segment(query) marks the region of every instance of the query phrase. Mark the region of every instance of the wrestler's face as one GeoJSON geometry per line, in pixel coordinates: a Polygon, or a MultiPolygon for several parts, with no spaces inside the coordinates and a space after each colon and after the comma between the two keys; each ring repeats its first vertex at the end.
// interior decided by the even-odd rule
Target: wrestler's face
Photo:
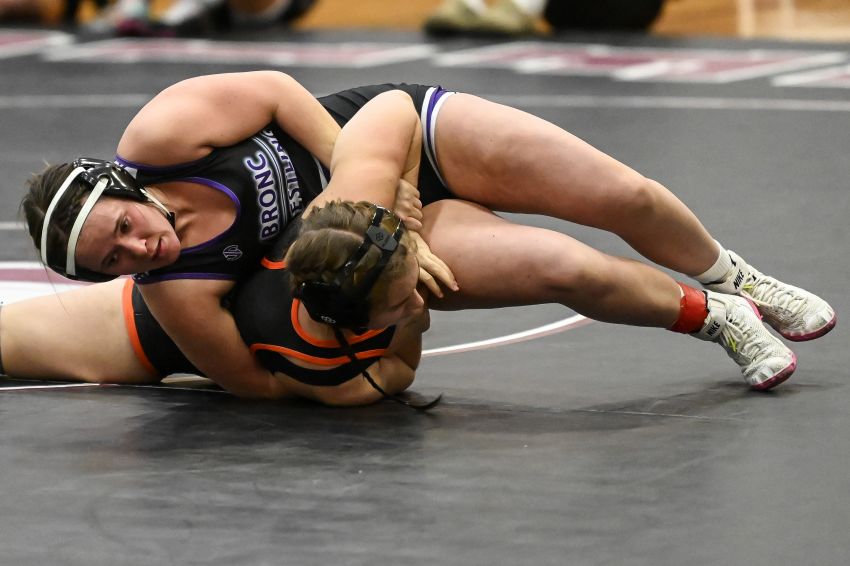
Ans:
{"type": "Polygon", "coordinates": [[[143,273],[153,269],[164,267],[176,261],[180,252],[180,243],[174,230],[160,209],[136,201],[105,196],[98,200],[85,222],[81,231],[76,251],[76,262],[83,267],[96,272],[114,275],[143,273]]]}
{"type": "Polygon", "coordinates": [[[425,306],[423,298],[417,289],[419,277],[419,267],[415,256],[411,252],[405,260],[406,267],[400,275],[390,282],[383,300],[373,301],[368,327],[372,329],[379,329],[394,325],[407,318],[421,314],[425,306]]]}

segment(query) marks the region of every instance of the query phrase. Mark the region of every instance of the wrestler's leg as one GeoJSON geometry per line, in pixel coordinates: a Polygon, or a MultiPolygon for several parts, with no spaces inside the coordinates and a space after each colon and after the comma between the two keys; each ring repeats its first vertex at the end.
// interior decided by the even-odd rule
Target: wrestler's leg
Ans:
{"type": "Polygon", "coordinates": [[[433,251],[447,263],[457,279],[461,291],[446,293],[445,299],[432,301],[429,305],[436,309],[477,308],[542,303],[561,303],[582,314],[601,321],[666,328],[720,344],[739,366],[747,383],[755,389],[768,389],[787,379],[797,366],[794,354],[766,330],[753,307],[744,298],[699,291],[677,283],[663,272],[635,261],[608,256],[557,232],[513,224],[474,204],[451,200],[443,200],[424,208],[423,235],[433,251]]]}
{"type": "Polygon", "coordinates": [[[152,376],[137,358],[125,327],[122,305],[123,280],[117,280],[16,302],[3,307],[0,328],[0,344],[5,372],[10,377],[33,379],[46,379],[118,383],[150,383],[159,381],[159,377],[152,376]]]}
{"type": "Polygon", "coordinates": [[[798,341],[813,339],[831,331],[837,319],[833,308],[820,297],[761,273],[742,258],[719,247],[692,212],[666,188],[629,168],[554,125],[524,112],[467,95],[457,94],[448,98],[440,110],[436,131],[437,158],[446,180],[456,195],[485,205],[492,209],[544,214],[610,231],[620,236],[639,253],[656,263],[693,277],[714,291],[745,296],[757,304],[766,321],[787,339],[798,341]]]}
{"type": "Polygon", "coordinates": [[[561,303],[586,316],[602,321],[644,326],[669,327],[677,320],[680,308],[680,293],[678,284],[664,272],[636,261],[606,255],[566,235],[549,230],[512,223],[475,204],[453,200],[443,200],[426,207],[423,235],[434,253],[443,259],[452,270],[460,287],[460,292],[447,292],[444,300],[429,303],[437,309],[484,308],[549,303],[561,303]]]}
{"type": "Polygon", "coordinates": [[[458,197],[480,203],[492,209],[543,214],[610,231],[618,235],[647,259],[688,275],[702,274],[717,260],[718,247],[696,216],[675,196],[660,184],[647,178],[560,128],[530,114],[469,95],[458,94],[448,97],[440,111],[436,131],[437,159],[446,181],[458,197]]]}

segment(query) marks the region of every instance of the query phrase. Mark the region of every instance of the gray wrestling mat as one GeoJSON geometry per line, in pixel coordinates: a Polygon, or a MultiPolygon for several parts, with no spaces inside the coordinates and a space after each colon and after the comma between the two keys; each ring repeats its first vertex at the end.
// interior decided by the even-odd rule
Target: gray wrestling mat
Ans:
{"type": "MultiPolygon", "coordinates": [[[[446,394],[443,404],[426,416],[389,403],[349,410],[329,409],[306,403],[251,403],[183,381],[156,388],[76,386],[0,380],[1,563],[12,565],[366,564],[513,565],[845,565],[850,554],[850,360],[844,323],[823,339],[794,346],[800,362],[793,378],[770,393],[749,393],[720,348],[658,331],[577,322],[566,308],[548,307],[435,314],[414,394],[446,394]]],[[[317,95],[364,83],[395,81],[435,83],[504,101],[555,122],[671,188],[694,209],[715,236],[766,272],[822,294],[843,317],[847,314],[850,112],[850,47],[843,45],[573,36],[554,41],[432,43],[415,34],[295,34],[281,30],[213,42],[174,40],[77,41],[63,34],[0,29],[0,261],[0,293],[5,300],[53,290],[37,276],[31,244],[16,222],[23,182],[30,172],[77,155],[110,156],[126,121],[158,90],[186,76],[270,67],[288,71],[317,95]]],[[[525,216],[518,220],[562,230],[610,253],[634,255],[613,236],[555,221],[525,216]]]]}

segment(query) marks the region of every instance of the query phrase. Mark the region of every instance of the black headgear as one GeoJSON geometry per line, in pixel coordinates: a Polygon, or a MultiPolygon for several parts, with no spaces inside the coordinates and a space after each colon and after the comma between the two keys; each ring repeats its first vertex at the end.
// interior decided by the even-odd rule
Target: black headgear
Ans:
{"type": "Polygon", "coordinates": [[[41,237],[41,255],[43,263],[58,273],[70,279],[97,282],[108,281],[116,277],[76,266],[75,255],[77,241],[86,219],[100,196],[104,194],[115,197],[130,199],[139,202],[150,202],[157,206],[166,216],[174,227],[174,214],[168,211],[159,201],[149,194],[144,189],[128,171],[115,163],[91,158],[79,158],[72,163],[72,170],[52,198],[44,216],[41,237]],[[91,192],[84,202],[68,236],[65,263],[48,261],[48,232],[52,216],[68,189],[76,179],[91,187],[91,192]]]}
{"type": "Polygon", "coordinates": [[[301,300],[310,315],[314,320],[343,328],[354,329],[364,328],[368,322],[370,306],[369,294],[398,246],[405,229],[403,222],[399,220],[394,232],[390,233],[381,226],[381,222],[385,215],[395,216],[391,211],[375,204],[375,211],[360,246],[338,271],[330,283],[318,280],[304,281],[295,291],[295,296],[301,300]],[[356,286],[353,282],[353,276],[357,266],[372,246],[376,246],[381,252],[381,256],[376,264],[367,271],[356,286]]]}

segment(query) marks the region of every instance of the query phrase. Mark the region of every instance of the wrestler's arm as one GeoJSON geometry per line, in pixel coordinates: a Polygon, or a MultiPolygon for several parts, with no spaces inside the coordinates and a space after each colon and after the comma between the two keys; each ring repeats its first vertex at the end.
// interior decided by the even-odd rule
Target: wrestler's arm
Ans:
{"type": "MultiPolygon", "coordinates": [[[[365,104],[345,126],[337,139],[331,165],[331,179],[327,187],[306,209],[305,216],[315,207],[334,200],[366,201],[392,208],[404,219],[408,227],[416,231],[421,230],[422,208],[416,188],[421,154],[421,127],[418,115],[409,94],[395,90],[382,93],[365,104]]],[[[447,265],[424,246],[417,248],[417,257],[422,268],[420,280],[438,297],[443,294],[438,281],[452,290],[458,290],[457,282],[447,265]]]]}
{"type": "Polygon", "coordinates": [[[190,161],[204,157],[214,148],[228,146],[247,139],[273,121],[326,165],[330,165],[331,155],[336,138],[340,131],[339,126],[314,96],[290,76],[275,70],[201,76],[188,79],[166,88],[141,109],[127,127],[119,143],[118,152],[124,158],[152,165],[166,165],[190,161]]]}
{"type": "Polygon", "coordinates": [[[183,353],[204,375],[225,389],[240,397],[256,399],[280,399],[291,394],[285,385],[270,372],[261,366],[245,344],[236,326],[232,314],[221,305],[221,300],[234,284],[229,281],[180,279],[144,285],[139,287],[154,317],[183,353]]]}
{"type": "Polygon", "coordinates": [[[421,142],[419,119],[409,95],[402,91],[395,90],[380,94],[363,106],[344,127],[338,136],[331,160],[331,178],[327,187],[307,208],[307,213],[317,206],[336,200],[366,200],[392,209],[401,179],[415,185],[419,166],[419,150],[421,142]]]}

